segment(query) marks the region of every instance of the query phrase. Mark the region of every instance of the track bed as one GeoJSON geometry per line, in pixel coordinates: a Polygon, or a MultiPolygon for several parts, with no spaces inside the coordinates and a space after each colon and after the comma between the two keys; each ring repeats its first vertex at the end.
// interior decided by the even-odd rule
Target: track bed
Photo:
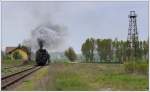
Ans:
{"type": "Polygon", "coordinates": [[[33,67],[26,69],[16,73],[3,77],[2,78],[1,80],[2,84],[1,89],[4,90],[8,88],[10,88],[8,87],[16,83],[20,80],[27,76],[28,76],[41,68],[43,67],[39,66],[33,66],[33,67]]]}

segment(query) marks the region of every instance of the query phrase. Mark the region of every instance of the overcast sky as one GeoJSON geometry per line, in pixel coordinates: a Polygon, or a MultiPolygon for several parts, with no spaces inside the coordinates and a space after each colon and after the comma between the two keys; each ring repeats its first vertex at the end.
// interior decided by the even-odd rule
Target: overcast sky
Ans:
{"type": "Polygon", "coordinates": [[[66,40],[64,41],[65,45],[64,44],[61,48],[62,51],[71,46],[76,50],[74,51],[80,52],[81,46],[84,41],[88,38],[91,37],[104,39],[102,38],[109,38],[113,39],[117,38],[120,40],[125,40],[127,39],[128,25],[129,18],[128,20],[129,11],[134,10],[135,10],[137,15],[138,15],[137,20],[137,24],[139,35],[140,40],[147,40],[148,38],[148,2],[99,2],[46,2],[28,2],[24,1],[26,2],[3,2],[2,5],[2,47],[3,51],[7,46],[17,46],[18,44],[23,42],[23,40],[30,38],[31,30],[32,30],[42,23],[42,22],[47,20],[52,21],[50,22],[54,24],[58,24],[61,26],[65,26],[67,34],[66,36],[66,40]]]}

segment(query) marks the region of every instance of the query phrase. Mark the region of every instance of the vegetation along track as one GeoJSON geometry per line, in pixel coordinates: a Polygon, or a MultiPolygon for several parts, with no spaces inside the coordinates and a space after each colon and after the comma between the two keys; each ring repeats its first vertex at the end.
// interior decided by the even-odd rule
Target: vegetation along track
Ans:
{"type": "Polygon", "coordinates": [[[2,77],[1,82],[2,86],[1,84],[1,89],[3,90],[14,84],[25,77],[33,73],[43,67],[41,66],[34,66],[32,67],[19,72],[9,75],[8,76],[2,77]]]}
{"type": "Polygon", "coordinates": [[[18,65],[9,67],[5,67],[5,69],[10,69],[18,67],[25,66],[21,64],[22,65],[18,65]]]}

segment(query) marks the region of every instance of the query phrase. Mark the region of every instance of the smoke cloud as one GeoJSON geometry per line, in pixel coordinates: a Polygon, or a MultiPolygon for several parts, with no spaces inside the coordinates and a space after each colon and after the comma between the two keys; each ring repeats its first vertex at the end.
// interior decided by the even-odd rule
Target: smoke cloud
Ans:
{"type": "MultiPolygon", "coordinates": [[[[33,18],[33,21],[29,21],[32,23],[36,23],[32,25],[34,25],[34,27],[32,31],[31,29],[31,34],[29,35],[31,35],[29,39],[24,40],[22,44],[26,46],[31,48],[33,52],[34,51],[35,51],[39,49],[40,48],[38,43],[38,39],[41,39],[43,42],[43,48],[45,48],[49,51],[58,51],[58,49],[62,48],[64,46],[65,40],[67,36],[67,28],[65,26],[58,24],[54,24],[54,21],[50,20],[53,18],[51,16],[55,14],[54,10],[53,12],[52,10],[51,13],[47,7],[43,5],[41,6],[39,5],[38,7],[31,9],[31,11],[30,12],[33,18]]],[[[56,8],[55,6],[54,8],[56,8]]]]}
{"type": "Polygon", "coordinates": [[[53,25],[50,23],[45,23],[47,24],[42,24],[33,30],[32,30],[31,34],[31,38],[27,40],[26,40],[22,43],[27,46],[33,48],[31,49],[35,50],[39,49],[38,40],[39,39],[40,39],[44,42],[43,43],[44,48],[49,49],[47,50],[52,51],[56,49],[57,49],[63,45],[65,38],[66,34],[65,29],[65,27],[62,27],[58,25],[53,25]]]}

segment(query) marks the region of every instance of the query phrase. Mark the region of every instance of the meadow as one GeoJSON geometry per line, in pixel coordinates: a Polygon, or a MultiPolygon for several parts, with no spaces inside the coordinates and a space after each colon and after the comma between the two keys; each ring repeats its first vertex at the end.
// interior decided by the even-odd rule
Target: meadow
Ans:
{"type": "Polygon", "coordinates": [[[148,90],[148,74],[130,73],[125,72],[125,68],[124,68],[123,64],[106,64],[88,63],[53,63],[48,66],[45,67],[39,71],[38,71],[32,76],[24,81],[15,88],[12,90],[24,90],[28,91],[37,90],[41,90],[45,91],[50,90],[48,91],[55,90],[61,91],[66,90],[64,91],[68,90],[72,91],[77,90],[81,90],[85,91],[90,90],[100,90],[107,91],[114,90],[121,91],[119,90],[128,91],[133,91],[131,90],[138,91],[143,91],[148,90]]]}

